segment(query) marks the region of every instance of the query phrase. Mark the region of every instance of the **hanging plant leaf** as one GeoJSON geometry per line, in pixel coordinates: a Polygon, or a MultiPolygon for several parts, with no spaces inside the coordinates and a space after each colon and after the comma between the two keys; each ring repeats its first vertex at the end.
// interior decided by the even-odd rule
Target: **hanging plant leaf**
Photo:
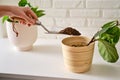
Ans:
{"type": "Polygon", "coordinates": [[[98,42],[98,47],[100,54],[104,60],[106,60],[108,62],[112,62],[112,63],[117,61],[119,57],[117,51],[115,47],[115,45],[113,45],[101,39],[99,39],[98,42]]]}

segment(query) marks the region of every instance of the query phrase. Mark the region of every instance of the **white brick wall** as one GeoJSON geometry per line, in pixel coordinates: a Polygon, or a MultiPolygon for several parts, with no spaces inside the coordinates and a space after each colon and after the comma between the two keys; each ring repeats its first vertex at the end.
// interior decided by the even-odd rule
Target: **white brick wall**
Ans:
{"type": "Polygon", "coordinates": [[[51,8],[52,6],[52,0],[31,0],[35,2],[33,3],[40,8],[51,8]]]}
{"type": "Polygon", "coordinates": [[[106,18],[120,18],[120,9],[106,9],[108,10],[103,10],[103,17],[106,18]]]}
{"type": "Polygon", "coordinates": [[[83,8],[84,6],[84,0],[53,0],[53,4],[54,8],[61,8],[65,9],[66,8],[71,8],[69,9],[74,8],[83,8]]]}
{"type": "Polygon", "coordinates": [[[91,17],[92,18],[96,18],[100,16],[100,11],[97,9],[73,9],[71,10],[70,11],[70,17],[78,17],[87,18],[91,17]]]}
{"type": "Polygon", "coordinates": [[[69,26],[74,27],[85,27],[85,19],[83,18],[84,19],[80,18],[82,19],[78,18],[56,18],[55,21],[56,21],[56,25],[58,25],[60,27],[64,27],[64,28],[69,26]]]}
{"type": "Polygon", "coordinates": [[[99,8],[103,9],[106,8],[119,8],[120,6],[120,0],[86,0],[86,8],[99,8]]]}
{"type": "MultiPolygon", "coordinates": [[[[78,29],[83,28],[98,28],[105,23],[109,21],[119,19],[120,17],[120,0],[27,0],[30,1],[34,6],[38,6],[40,9],[44,9],[46,14],[45,16],[40,18],[40,20],[48,29],[53,30],[64,28],[69,26],[74,27],[78,29]]],[[[0,4],[4,5],[17,5],[17,2],[20,0],[0,0],[0,4]]],[[[50,34],[49,36],[45,35],[43,36],[41,34],[42,31],[44,33],[43,29],[39,29],[40,37],[46,37],[47,36],[49,39],[50,34]]],[[[52,35],[51,35],[52,37],[54,36],[52,35]]],[[[54,38],[56,38],[55,36],[54,38]]]]}

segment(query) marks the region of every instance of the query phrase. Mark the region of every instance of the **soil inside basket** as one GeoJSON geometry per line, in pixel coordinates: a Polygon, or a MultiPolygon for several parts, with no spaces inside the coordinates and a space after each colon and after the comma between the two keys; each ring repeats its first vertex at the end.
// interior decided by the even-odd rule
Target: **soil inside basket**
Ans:
{"type": "Polygon", "coordinates": [[[83,42],[76,44],[72,44],[71,47],[83,47],[87,45],[87,43],[83,42]]]}

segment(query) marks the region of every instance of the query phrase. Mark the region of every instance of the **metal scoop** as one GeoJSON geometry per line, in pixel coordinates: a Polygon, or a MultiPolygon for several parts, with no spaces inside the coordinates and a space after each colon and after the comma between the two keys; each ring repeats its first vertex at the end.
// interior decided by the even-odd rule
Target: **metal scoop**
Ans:
{"type": "Polygon", "coordinates": [[[43,29],[47,31],[48,34],[61,34],[74,35],[81,35],[81,33],[75,29],[74,29],[70,27],[68,27],[64,29],[59,31],[60,32],[49,31],[40,21],[36,21],[36,25],[40,25],[43,29]]]}

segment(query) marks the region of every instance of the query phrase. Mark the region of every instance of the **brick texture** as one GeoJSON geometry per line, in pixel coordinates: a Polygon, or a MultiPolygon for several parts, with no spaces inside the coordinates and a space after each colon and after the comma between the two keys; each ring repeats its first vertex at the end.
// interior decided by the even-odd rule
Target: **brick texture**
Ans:
{"type": "Polygon", "coordinates": [[[82,17],[86,18],[91,17],[91,18],[94,17],[99,17],[99,10],[97,9],[73,9],[75,10],[70,10],[70,16],[73,17],[82,17]]]}
{"type": "MultiPolygon", "coordinates": [[[[68,27],[69,26],[77,28],[93,28],[97,27],[98,28],[102,26],[105,23],[109,21],[119,19],[120,17],[120,0],[28,0],[32,5],[37,6],[41,9],[45,10],[45,16],[38,19],[49,29],[52,30],[58,30],[62,28],[68,27]]],[[[17,5],[17,4],[19,0],[0,0],[0,5],[17,5]]],[[[53,35],[40,35],[40,37],[51,38],[56,38],[59,36],[53,35]]],[[[42,30],[39,26],[40,29],[38,29],[39,33],[44,33],[43,28],[42,30]]]]}
{"type": "Polygon", "coordinates": [[[101,9],[108,8],[119,8],[120,7],[120,3],[119,0],[86,0],[86,7],[89,8],[103,8],[101,9]]]}
{"type": "Polygon", "coordinates": [[[83,0],[54,0],[53,4],[54,6],[54,8],[79,8],[77,7],[82,8],[84,7],[84,5],[83,0]]]}

